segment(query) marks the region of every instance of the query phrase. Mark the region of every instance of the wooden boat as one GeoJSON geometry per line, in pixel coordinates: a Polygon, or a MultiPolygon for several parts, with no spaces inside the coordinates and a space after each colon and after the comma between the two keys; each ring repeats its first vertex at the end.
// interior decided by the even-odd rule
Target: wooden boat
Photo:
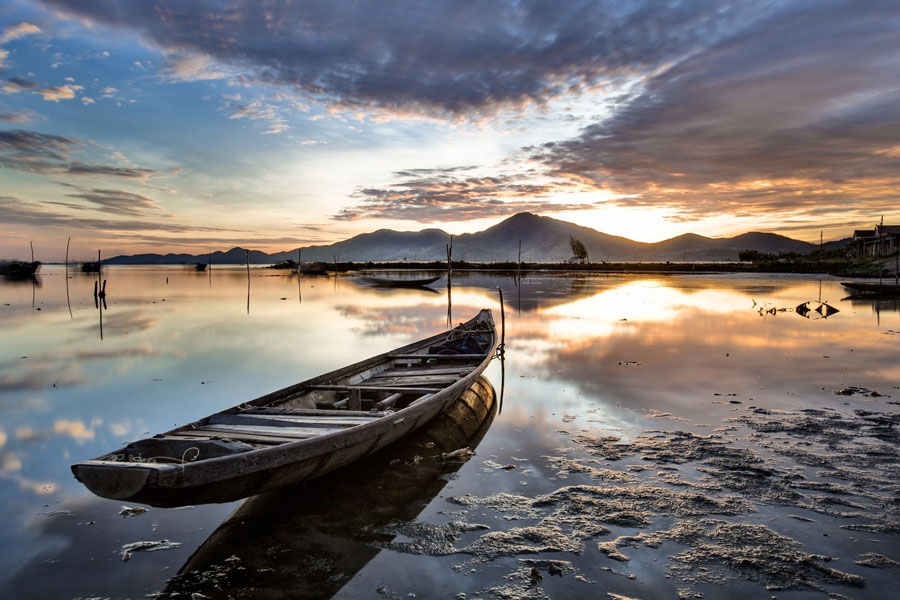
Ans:
{"type": "Polygon", "coordinates": [[[101,272],[102,263],[95,261],[89,262],[82,263],[81,268],[82,273],[97,273],[101,272]]]}
{"type": "Polygon", "coordinates": [[[451,330],[266,395],[151,438],[143,439],[92,460],[83,461],[71,466],[75,477],[97,496],[164,507],[230,501],[309,479],[333,470],[392,443],[431,420],[469,388],[488,366],[497,348],[498,338],[490,310],[483,310],[471,320],[451,330]]]}
{"type": "Polygon", "coordinates": [[[384,449],[325,476],[248,499],[195,550],[158,598],[188,598],[197,592],[213,598],[284,597],[285,581],[291,581],[290,598],[300,600],[332,597],[390,543],[385,530],[399,523],[410,523],[447,486],[451,476],[465,464],[465,459],[441,459],[463,447],[474,451],[490,427],[497,412],[497,396],[490,382],[482,376],[448,407],[423,427],[384,449]],[[201,574],[226,571],[228,577],[206,577],[201,574]],[[235,555],[240,556],[239,568],[233,568],[235,555]],[[297,557],[317,557],[314,562],[297,557]]]}
{"type": "Polygon", "coordinates": [[[423,287],[440,279],[441,276],[437,276],[428,278],[408,279],[386,278],[368,276],[364,276],[362,279],[374,285],[388,287],[423,287]]]}
{"type": "Polygon", "coordinates": [[[887,283],[861,282],[842,282],[841,285],[850,291],[851,295],[867,295],[887,297],[900,297],[900,285],[887,283]]]}
{"type": "Polygon", "coordinates": [[[25,262],[27,261],[4,261],[0,263],[0,275],[12,278],[22,278],[33,277],[41,266],[40,261],[25,262]]]}
{"type": "Polygon", "coordinates": [[[207,268],[208,264],[207,263],[203,263],[197,262],[198,263],[193,263],[193,267],[195,271],[200,272],[205,272],[207,268]]]}

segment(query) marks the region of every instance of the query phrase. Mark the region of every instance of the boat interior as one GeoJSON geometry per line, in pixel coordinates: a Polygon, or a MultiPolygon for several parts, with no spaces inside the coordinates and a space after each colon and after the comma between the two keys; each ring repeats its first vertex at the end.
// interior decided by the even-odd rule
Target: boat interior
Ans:
{"type": "Polygon", "coordinates": [[[451,330],[436,341],[425,342],[408,353],[390,353],[335,372],[332,377],[324,376],[270,394],[151,438],[139,440],[98,459],[102,461],[173,464],[209,459],[341,432],[376,420],[428,399],[471,373],[480,366],[493,346],[494,329],[491,323],[475,319],[451,330]]]}

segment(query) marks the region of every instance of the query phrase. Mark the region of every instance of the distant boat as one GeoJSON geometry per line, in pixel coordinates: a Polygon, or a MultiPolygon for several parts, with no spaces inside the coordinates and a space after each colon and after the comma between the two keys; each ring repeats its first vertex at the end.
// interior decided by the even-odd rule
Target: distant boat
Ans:
{"type": "Polygon", "coordinates": [[[198,272],[205,272],[207,268],[207,263],[204,263],[198,262],[193,264],[194,269],[198,272]]]}
{"type": "Polygon", "coordinates": [[[900,285],[887,283],[861,282],[842,282],[841,285],[850,291],[851,296],[867,295],[872,296],[895,297],[900,297],[900,285]]]}
{"type": "Polygon", "coordinates": [[[82,273],[97,273],[101,272],[102,263],[95,261],[89,262],[82,263],[81,268],[82,273]]]}
{"type": "Polygon", "coordinates": [[[362,279],[373,285],[387,287],[422,287],[439,280],[442,276],[437,276],[428,278],[408,279],[388,278],[365,276],[362,279]]]}
{"type": "Polygon", "coordinates": [[[83,461],[71,466],[75,477],[94,493],[102,497],[166,507],[230,501],[309,479],[346,465],[401,438],[431,420],[473,386],[493,358],[499,341],[490,310],[484,309],[472,319],[448,331],[288,387],[158,435],[135,442],[91,460],[83,461]]]}
{"type": "Polygon", "coordinates": [[[12,278],[24,278],[33,277],[39,269],[41,265],[40,261],[28,262],[27,261],[6,261],[0,262],[0,275],[12,278]]]}

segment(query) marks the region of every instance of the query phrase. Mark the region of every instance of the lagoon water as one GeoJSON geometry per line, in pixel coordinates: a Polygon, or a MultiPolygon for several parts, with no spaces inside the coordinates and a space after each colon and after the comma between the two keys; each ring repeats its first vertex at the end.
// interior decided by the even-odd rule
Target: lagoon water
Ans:
{"type": "Polygon", "coordinates": [[[900,556],[900,307],[896,301],[849,301],[836,279],[716,275],[626,276],[528,274],[519,282],[507,275],[456,273],[449,303],[445,279],[433,291],[371,288],[352,273],[330,278],[300,278],[258,268],[222,267],[203,274],[179,267],[112,267],[107,272],[107,310],[94,308],[94,277],[46,265],[36,282],[0,282],[0,598],[189,598],[194,591],[210,597],[470,598],[561,598],[565,597],[704,598],[885,598],[896,586],[900,556]],[[349,471],[249,501],[120,515],[122,503],[93,497],[71,475],[69,465],[296,382],[440,331],[475,314],[479,308],[492,308],[499,324],[498,286],[506,300],[506,358],[486,371],[503,404],[468,462],[440,465],[416,439],[349,471]],[[794,310],[806,301],[824,301],[841,311],[828,317],[794,310]],[[136,541],[169,542],[123,559],[123,547],[136,541]]]}

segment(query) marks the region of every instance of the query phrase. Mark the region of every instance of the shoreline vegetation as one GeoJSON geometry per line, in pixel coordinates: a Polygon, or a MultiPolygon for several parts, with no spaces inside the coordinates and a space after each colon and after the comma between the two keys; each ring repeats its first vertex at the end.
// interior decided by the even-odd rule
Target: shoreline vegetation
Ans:
{"type": "MultiPolygon", "coordinates": [[[[741,261],[687,262],[660,261],[630,262],[541,263],[508,261],[488,262],[451,261],[453,271],[510,272],[565,272],[589,274],[620,273],[670,273],[675,274],[696,273],[741,273],[824,274],[845,277],[879,277],[879,260],[871,258],[848,258],[835,251],[805,255],[794,253],[766,254],[750,250],[741,261]]],[[[301,272],[341,272],[371,270],[414,270],[447,271],[447,261],[335,261],[303,263],[300,267],[301,272]]],[[[297,270],[298,264],[290,260],[264,267],[277,270],[297,270]]],[[[881,267],[883,273],[890,271],[893,261],[884,258],[881,267]]]]}
{"type": "MultiPolygon", "coordinates": [[[[453,260],[451,264],[453,271],[528,273],[535,272],[561,272],[584,274],[635,273],[678,274],[729,273],[817,274],[841,277],[868,277],[893,276],[896,265],[895,257],[876,257],[853,258],[844,255],[844,249],[805,254],[795,253],[764,253],[753,250],[740,251],[738,261],[667,261],[533,262],[500,261],[484,262],[453,260]]],[[[271,264],[251,262],[253,267],[285,271],[297,271],[299,266],[300,274],[323,275],[329,272],[342,272],[376,270],[408,270],[447,271],[447,260],[419,261],[398,260],[394,261],[316,261],[297,263],[294,259],[271,264]]],[[[197,263],[183,261],[167,263],[126,262],[119,260],[108,262],[104,260],[102,266],[188,266],[196,269],[197,263]]],[[[211,264],[213,270],[227,263],[211,264]]],[[[62,264],[50,262],[46,265],[62,264]]]]}

